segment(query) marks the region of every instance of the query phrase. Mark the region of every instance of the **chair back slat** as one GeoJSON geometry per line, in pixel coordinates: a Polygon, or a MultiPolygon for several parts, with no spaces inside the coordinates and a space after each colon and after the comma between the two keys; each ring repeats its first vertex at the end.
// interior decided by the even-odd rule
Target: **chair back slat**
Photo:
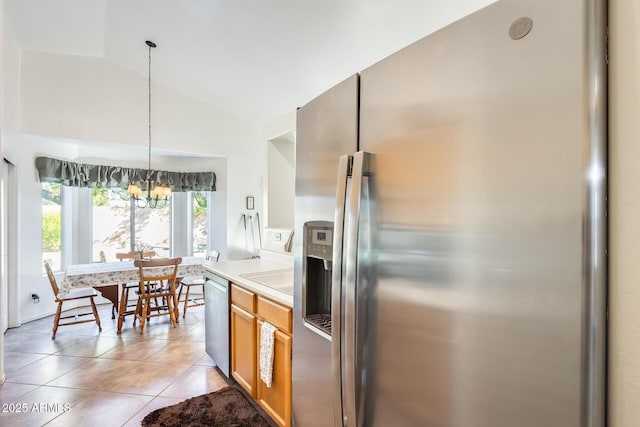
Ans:
{"type": "Polygon", "coordinates": [[[45,260],[44,263],[45,269],[53,292],[56,299],[58,298],[59,290],[54,274],[50,266],[49,262],[45,260]]]}
{"type": "Polygon", "coordinates": [[[182,261],[181,257],[175,258],[162,258],[146,260],[138,259],[134,260],[134,266],[138,267],[140,282],[140,294],[148,293],[152,287],[148,284],[153,284],[156,286],[166,287],[174,289],[179,265],[182,261]]]}

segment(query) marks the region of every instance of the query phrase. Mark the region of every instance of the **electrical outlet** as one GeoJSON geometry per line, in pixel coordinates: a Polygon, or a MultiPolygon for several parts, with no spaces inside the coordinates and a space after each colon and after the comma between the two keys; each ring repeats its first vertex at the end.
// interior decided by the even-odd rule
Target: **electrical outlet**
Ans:
{"type": "Polygon", "coordinates": [[[280,233],[274,233],[274,240],[277,241],[281,241],[282,237],[282,234],[280,233]]]}
{"type": "Polygon", "coordinates": [[[29,297],[34,304],[38,303],[40,302],[40,298],[38,293],[37,291],[32,289],[31,291],[30,289],[29,297]]]}

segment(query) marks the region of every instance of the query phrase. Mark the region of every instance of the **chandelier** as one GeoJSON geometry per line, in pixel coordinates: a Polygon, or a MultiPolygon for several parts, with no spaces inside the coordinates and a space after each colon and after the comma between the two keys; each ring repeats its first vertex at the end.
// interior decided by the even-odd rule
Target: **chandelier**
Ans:
{"type": "Polygon", "coordinates": [[[153,41],[145,41],[148,48],[148,167],[146,180],[139,185],[135,182],[130,182],[128,186],[127,192],[135,202],[136,206],[140,208],[150,207],[151,208],[162,208],[167,206],[171,194],[171,190],[168,184],[157,183],[152,179],[151,160],[151,49],[157,46],[153,41]]]}

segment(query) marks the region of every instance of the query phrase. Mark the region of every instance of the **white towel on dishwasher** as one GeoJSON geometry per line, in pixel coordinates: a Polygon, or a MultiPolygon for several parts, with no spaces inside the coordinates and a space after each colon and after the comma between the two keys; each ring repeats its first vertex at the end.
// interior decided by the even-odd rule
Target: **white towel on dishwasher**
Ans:
{"type": "Polygon", "coordinates": [[[274,354],[274,335],[277,328],[268,322],[264,322],[261,327],[260,336],[260,358],[259,362],[260,366],[260,377],[267,387],[272,387],[272,377],[274,354]]]}

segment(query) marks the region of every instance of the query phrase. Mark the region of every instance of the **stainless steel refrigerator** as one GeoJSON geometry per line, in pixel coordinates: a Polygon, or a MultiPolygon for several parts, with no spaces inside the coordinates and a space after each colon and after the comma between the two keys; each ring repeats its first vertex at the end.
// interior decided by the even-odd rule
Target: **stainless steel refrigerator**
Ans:
{"type": "Polygon", "coordinates": [[[605,425],[606,251],[606,0],[503,0],[491,5],[407,47],[332,88],[298,110],[297,130],[293,368],[293,424],[299,427],[330,426],[592,427],[605,425]]]}

